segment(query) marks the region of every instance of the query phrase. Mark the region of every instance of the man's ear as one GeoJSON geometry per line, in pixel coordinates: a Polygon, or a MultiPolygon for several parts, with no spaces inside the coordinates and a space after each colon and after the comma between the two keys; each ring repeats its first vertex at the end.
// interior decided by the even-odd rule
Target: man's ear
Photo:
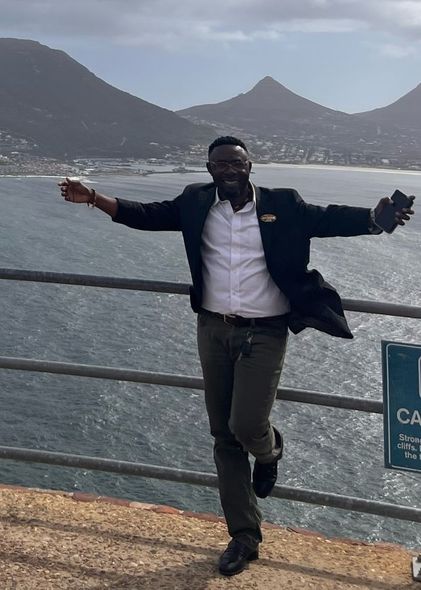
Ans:
{"type": "Polygon", "coordinates": [[[252,167],[252,163],[250,160],[249,162],[249,174],[251,171],[252,167]]]}
{"type": "Polygon", "coordinates": [[[208,162],[207,160],[206,165],[207,171],[212,175],[210,164],[209,160],[208,162]]]}

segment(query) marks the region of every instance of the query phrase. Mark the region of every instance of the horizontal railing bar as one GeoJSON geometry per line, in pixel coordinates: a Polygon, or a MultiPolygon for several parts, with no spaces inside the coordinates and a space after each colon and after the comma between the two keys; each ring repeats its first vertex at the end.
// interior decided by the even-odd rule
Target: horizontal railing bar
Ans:
{"type": "MultiPolygon", "coordinates": [[[[203,378],[174,374],[149,372],[136,370],[81,364],[77,364],[52,361],[0,356],[0,368],[7,369],[41,372],[113,380],[134,382],[194,389],[204,389],[203,378]]],[[[380,401],[354,397],[350,397],[320,392],[290,388],[279,387],[277,391],[277,399],[296,402],[375,413],[383,414],[383,403],[380,401]]]]}
{"type": "Polygon", "coordinates": [[[345,298],[342,298],[343,308],[348,311],[394,316],[421,319],[421,307],[406,305],[381,302],[364,300],[357,300],[345,298]]]}
{"type": "Polygon", "coordinates": [[[110,277],[94,275],[86,275],[55,272],[47,272],[35,270],[17,270],[5,268],[0,268],[0,279],[16,281],[33,281],[37,283],[54,283],[62,285],[80,285],[86,287],[104,287],[110,289],[130,289],[138,291],[153,291],[157,293],[173,293],[177,295],[188,295],[189,291],[189,287],[187,283],[175,283],[163,281],[155,281],[139,279],[127,279],[116,277],[110,277]]]}
{"type": "Polygon", "coordinates": [[[127,278],[79,274],[61,273],[38,271],[6,269],[0,269],[0,279],[37,282],[46,283],[65,284],[79,286],[85,286],[146,291],[185,295],[189,294],[189,285],[185,283],[180,283],[127,278]]]}
{"type": "MultiPolygon", "coordinates": [[[[0,268],[0,279],[23,281],[45,282],[50,283],[122,289],[126,289],[187,295],[189,291],[189,284],[181,283],[136,279],[79,274],[62,273],[0,268]]],[[[381,302],[362,300],[345,299],[342,299],[345,310],[350,311],[421,319],[421,307],[381,302]]]]}
{"type": "MultiPolygon", "coordinates": [[[[98,470],[126,475],[132,475],[183,483],[213,487],[217,487],[217,476],[213,474],[132,462],[70,454],[4,446],[0,446],[0,459],[39,463],[84,469],[98,470]]],[[[421,509],[399,505],[307,489],[277,485],[270,496],[284,499],[325,506],[415,522],[421,522],[421,509]]]]}
{"type": "Polygon", "coordinates": [[[355,497],[302,488],[296,488],[288,486],[275,486],[271,496],[283,499],[318,505],[381,516],[421,523],[421,509],[355,497]]]}
{"type": "Polygon", "coordinates": [[[361,411],[371,413],[383,414],[383,402],[379,400],[374,400],[352,396],[346,396],[302,389],[279,387],[277,391],[277,399],[285,401],[290,401],[335,408],[361,411]]]}

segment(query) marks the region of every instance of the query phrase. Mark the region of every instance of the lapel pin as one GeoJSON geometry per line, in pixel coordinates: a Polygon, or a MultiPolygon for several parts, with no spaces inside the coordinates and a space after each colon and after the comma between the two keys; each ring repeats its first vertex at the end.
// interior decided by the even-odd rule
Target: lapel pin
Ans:
{"type": "Polygon", "coordinates": [[[260,216],[260,220],[263,222],[271,223],[275,221],[276,221],[277,218],[276,215],[269,213],[268,213],[260,216]]]}

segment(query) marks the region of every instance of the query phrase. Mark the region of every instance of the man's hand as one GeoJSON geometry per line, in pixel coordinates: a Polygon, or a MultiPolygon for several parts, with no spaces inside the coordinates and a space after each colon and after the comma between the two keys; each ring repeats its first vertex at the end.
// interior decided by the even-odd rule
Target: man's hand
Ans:
{"type": "Polygon", "coordinates": [[[61,192],[61,196],[67,201],[78,203],[88,203],[91,207],[99,209],[115,219],[118,209],[118,203],[116,198],[107,196],[99,193],[87,187],[78,180],[72,180],[67,177],[59,185],[61,192]]]}
{"type": "MultiPolygon", "coordinates": [[[[395,220],[397,224],[402,226],[406,224],[404,223],[409,220],[410,216],[414,214],[414,210],[410,208],[404,208],[401,210],[397,210],[395,214],[395,220]]],[[[381,213],[386,206],[393,204],[392,198],[387,197],[383,197],[378,203],[374,210],[375,218],[381,213]]]]}
{"type": "Polygon", "coordinates": [[[78,203],[86,203],[90,202],[92,194],[91,189],[90,189],[77,180],[72,180],[66,177],[65,180],[60,183],[59,184],[61,191],[61,196],[67,201],[78,203]]]}

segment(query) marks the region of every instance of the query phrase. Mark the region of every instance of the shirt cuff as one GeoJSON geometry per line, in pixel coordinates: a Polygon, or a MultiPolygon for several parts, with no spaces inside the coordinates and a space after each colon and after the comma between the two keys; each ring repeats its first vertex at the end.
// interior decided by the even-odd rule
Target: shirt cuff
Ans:
{"type": "Polygon", "coordinates": [[[372,208],[370,210],[369,225],[368,227],[370,234],[379,234],[383,232],[383,231],[375,222],[375,210],[376,209],[372,208]]]}

